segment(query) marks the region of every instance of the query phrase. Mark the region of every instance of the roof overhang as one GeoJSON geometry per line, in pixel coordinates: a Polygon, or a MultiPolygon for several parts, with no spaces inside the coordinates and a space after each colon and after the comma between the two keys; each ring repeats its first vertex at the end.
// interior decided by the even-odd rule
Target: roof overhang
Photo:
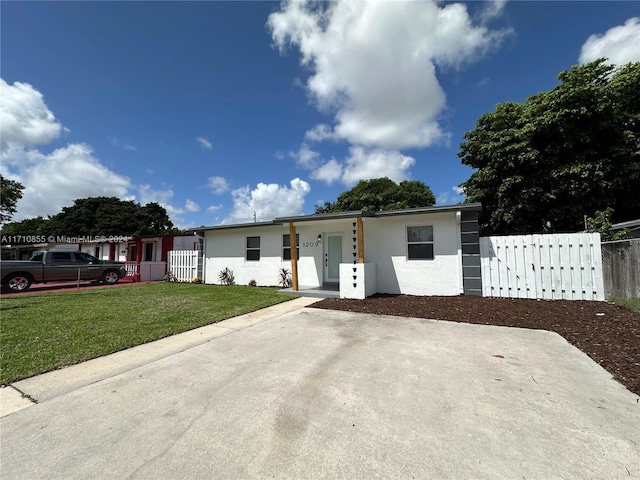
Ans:
{"type": "Polygon", "coordinates": [[[272,221],[237,224],[229,224],[206,227],[202,227],[188,230],[194,234],[200,234],[209,231],[256,227],[277,226],[284,225],[290,223],[315,222],[330,221],[360,218],[380,218],[393,216],[444,213],[463,211],[481,211],[481,203],[467,203],[464,204],[429,207],[423,207],[399,210],[394,210],[373,212],[360,210],[356,211],[329,213],[283,217],[276,218],[272,221]]]}
{"type": "Polygon", "coordinates": [[[611,225],[610,229],[613,230],[620,230],[628,228],[640,227],[640,219],[636,219],[611,225]]]}

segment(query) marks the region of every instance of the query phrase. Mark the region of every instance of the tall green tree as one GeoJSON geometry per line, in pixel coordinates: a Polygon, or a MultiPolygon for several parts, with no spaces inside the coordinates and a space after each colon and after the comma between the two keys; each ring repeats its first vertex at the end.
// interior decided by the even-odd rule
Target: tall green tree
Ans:
{"type": "Polygon", "coordinates": [[[7,224],[3,226],[2,233],[6,235],[48,235],[71,236],[132,236],[177,233],[178,231],[171,222],[165,208],[156,203],[150,203],[144,206],[132,201],[125,201],[115,197],[93,197],[82,199],[77,199],[72,206],[63,208],[61,212],[47,219],[40,217],[7,224]]]}
{"type": "Polygon", "coordinates": [[[150,202],[142,207],[142,216],[143,220],[141,230],[141,234],[174,233],[178,231],[174,227],[169,217],[165,208],[155,202],[150,202]]]}
{"type": "Polygon", "coordinates": [[[43,236],[56,235],[55,228],[49,219],[40,216],[33,218],[25,219],[21,221],[7,223],[2,226],[1,235],[14,236],[43,236]]]}
{"type": "Polygon", "coordinates": [[[514,234],[575,231],[583,229],[584,215],[592,217],[610,207],[615,212],[613,221],[621,221],[640,216],[640,197],[637,193],[640,177],[640,63],[632,63],[617,69],[601,59],[560,73],[558,77],[561,83],[552,90],[529,97],[522,103],[507,102],[497,105],[496,110],[480,117],[474,130],[466,133],[459,153],[462,163],[477,169],[462,186],[469,202],[480,201],[483,205],[480,220],[484,233],[514,234]]]}
{"type": "Polygon", "coordinates": [[[16,212],[16,204],[22,197],[22,191],[24,190],[24,186],[19,182],[5,178],[4,176],[0,175],[0,223],[9,221],[16,212]]]}
{"type": "Polygon", "coordinates": [[[421,181],[403,181],[398,184],[386,177],[361,181],[353,188],[340,194],[335,202],[326,202],[321,206],[316,205],[314,213],[329,213],[361,210],[368,211],[376,211],[423,207],[431,206],[435,204],[436,199],[429,187],[421,181]]]}

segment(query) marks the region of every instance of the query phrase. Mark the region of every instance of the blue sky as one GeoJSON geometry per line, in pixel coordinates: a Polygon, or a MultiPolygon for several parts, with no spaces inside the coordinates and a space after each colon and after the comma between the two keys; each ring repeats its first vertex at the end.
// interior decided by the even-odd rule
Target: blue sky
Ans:
{"type": "Polygon", "coordinates": [[[422,0],[418,2],[215,2],[1,2],[1,82],[2,175],[21,181],[26,188],[15,219],[54,214],[77,198],[104,195],[164,204],[175,224],[182,228],[229,223],[270,220],[277,216],[314,213],[314,204],[333,200],[360,180],[387,176],[395,180],[420,180],[430,186],[441,205],[463,200],[455,188],[473,173],[456,158],[464,133],[473,129],[477,118],[504,101],[522,101],[528,96],[553,88],[560,70],[605,55],[617,64],[640,60],[640,11],[636,2],[490,2],[438,3],[422,0]]]}

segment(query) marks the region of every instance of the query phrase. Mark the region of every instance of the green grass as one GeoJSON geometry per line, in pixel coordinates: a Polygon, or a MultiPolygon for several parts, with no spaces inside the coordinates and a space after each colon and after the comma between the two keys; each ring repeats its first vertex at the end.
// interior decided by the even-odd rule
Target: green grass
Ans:
{"type": "Polygon", "coordinates": [[[0,384],[7,384],[25,378],[213,323],[289,300],[294,297],[278,294],[277,289],[240,286],[225,286],[161,283],[60,293],[33,294],[3,298],[0,303],[0,384]]]}
{"type": "Polygon", "coordinates": [[[631,299],[625,298],[612,298],[610,301],[618,305],[623,306],[636,311],[640,312],[640,298],[635,298],[631,299]]]}

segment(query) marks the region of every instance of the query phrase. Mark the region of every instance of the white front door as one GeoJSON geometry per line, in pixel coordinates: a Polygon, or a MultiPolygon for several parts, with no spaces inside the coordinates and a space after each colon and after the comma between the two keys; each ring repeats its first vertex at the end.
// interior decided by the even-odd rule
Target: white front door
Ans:
{"type": "Polygon", "coordinates": [[[342,261],[342,234],[324,234],[325,241],[324,244],[324,282],[329,283],[339,283],[339,266],[342,261]]]}

